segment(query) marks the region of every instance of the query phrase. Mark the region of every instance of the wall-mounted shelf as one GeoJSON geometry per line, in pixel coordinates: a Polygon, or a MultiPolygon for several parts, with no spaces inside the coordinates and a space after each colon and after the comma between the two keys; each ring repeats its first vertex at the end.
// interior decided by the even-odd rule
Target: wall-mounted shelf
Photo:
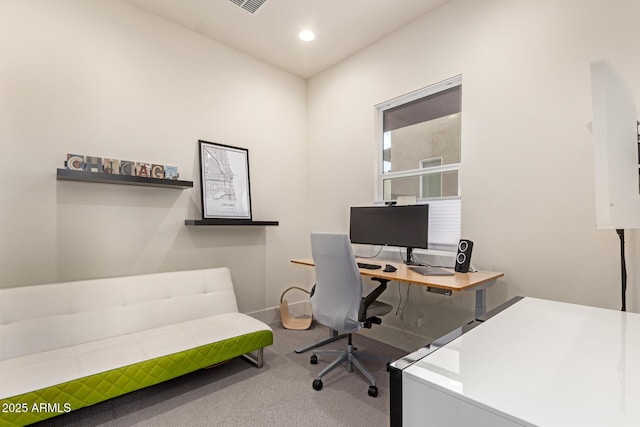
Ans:
{"type": "Polygon", "coordinates": [[[110,174],[82,171],[63,169],[59,168],[57,171],[57,180],[66,180],[86,182],[101,183],[128,185],[146,186],[179,189],[185,189],[194,187],[192,181],[152,178],[146,177],[123,175],[110,174]]]}
{"type": "Polygon", "coordinates": [[[192,226],[278,226],[280,221],[258,221],[246,219],[213,219],[191,220],[185,220],[185,225],[192,226]]]}

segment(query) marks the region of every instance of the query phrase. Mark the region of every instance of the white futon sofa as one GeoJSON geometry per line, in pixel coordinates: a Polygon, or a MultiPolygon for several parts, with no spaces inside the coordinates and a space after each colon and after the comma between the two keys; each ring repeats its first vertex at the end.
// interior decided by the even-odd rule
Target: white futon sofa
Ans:
{"type": "Polygon", "coordinates": [[[263,363],[263,348],[273,343],[273,333],[268,325],[247,315],[239,313],[229,270],[225,267],[201,270],[184,271],[0,289],[0,425],[25,425],[89,405],[179,376],[242,355],[249,356],[259,368],[263,363]]]}

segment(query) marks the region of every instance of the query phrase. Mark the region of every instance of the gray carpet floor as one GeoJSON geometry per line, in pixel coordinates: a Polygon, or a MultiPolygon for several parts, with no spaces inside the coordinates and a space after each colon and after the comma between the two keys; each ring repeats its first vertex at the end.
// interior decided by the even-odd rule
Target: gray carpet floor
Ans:
{"type": "MultiPolygon", "coordinates": [[[[309,363],[310,352],[296,354],[294,349],[325,338],[329,335],[328,329],[314,323],[308,331],[285,330],[279,323],[271,325],[274,331],[274,345],[265,349],[265,365],[260,370],[241,357],[209,369],[205,369],[138,391],[44,421],[38,426],[284,426],[356,426],[371,427],[389,425],[389,379],[384,362],[363,361],[377,380],[379,395],[375,399],[368,395],[368,382],[355,368],[351,374],[342,365],[323,378],[324,388],[319,391],[314,391],[311,384],[317,373],[333,360],[333,356],[320,356],[316,366],[309,363]]],[[[394,361],[407,353],[361,335],[354,334],[354,344],[359,350],[383,355],[394,361]]],[[[327,345],[321,349],[341,349],[346,347],[346,338],[327,345]]]]}

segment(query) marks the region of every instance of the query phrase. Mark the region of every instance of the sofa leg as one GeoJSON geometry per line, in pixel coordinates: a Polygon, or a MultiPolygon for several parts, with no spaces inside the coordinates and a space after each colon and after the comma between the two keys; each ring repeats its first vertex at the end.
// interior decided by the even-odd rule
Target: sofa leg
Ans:
{"type": "Polygon", "coordinates": [[[263,353],[264,353],[263,348],[261,348],[256,351],[256,355],[249,353],[243,354],[243,358],[244,357],[256,365],[257,368],[261,368],[263,367],[264,357],[263,353]]]}

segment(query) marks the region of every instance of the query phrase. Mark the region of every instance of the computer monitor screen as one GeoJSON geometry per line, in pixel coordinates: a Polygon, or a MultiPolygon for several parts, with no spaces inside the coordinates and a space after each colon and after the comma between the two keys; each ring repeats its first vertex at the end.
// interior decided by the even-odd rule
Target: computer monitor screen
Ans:
{"type": "Polygon", "coordinates": [[[429,204],[421,205],[373,207],[352,207],[350,215],[350,238],[352,243],[364,244],[395,246],[408,248],[408,260],[412,248],[428,249],[428,226],[429,204]]]}

